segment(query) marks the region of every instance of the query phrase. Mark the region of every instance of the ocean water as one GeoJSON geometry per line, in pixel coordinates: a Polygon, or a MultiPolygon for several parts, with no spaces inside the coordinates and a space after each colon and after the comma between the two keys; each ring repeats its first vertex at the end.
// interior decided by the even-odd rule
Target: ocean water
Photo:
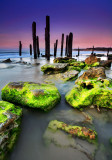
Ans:
{"type": "MultiPolygon", "coordinates": [[[[99,113],[96,108],[91,109],[87,108],[82,112],[73,108],[66,103],[65,99],[65,95],[69,90],[73,88],[75,81],[65,82],[67,83],[61,83],[59,80],[51,79],[55,84],[59,91],[61,95],[61,100],[59,104],[55,106],[52,110],[47,113],[40,111],[35,109],[23,108],[23,113],[21,125],[21,131],[17,141],[13,150],[9,155],[7,160],[66,160],[91,160],[92,158],[88,156],[91,152],[95,155],[93,159],[98,160],[112,160],[112,149],[109,141],[112,136],[112,110],[102,109],[99,113]],[[70,141],[63,138],[67,135],[63,135],[63,133],[58,133],[57,139],[55,139],[48,144],[46,144],[46,140],[44,136],[48,125],[50,121],[55,119],[66,122],[68,124],[85,126],[96,130],[98,134],[98,147],[95,153],[92,152],[94,148],[90,144],[83,140],[80,140],[76,138],[71,139],[72,141],[72,146],[70,141]],[[84,114],[88,114],[92,117],[93,121],[85,123],[84,118],[84,114]],[[88,155],[84,153],[88,153],[88,155]]],[[[53,56],[49,62],[43,57],[41,57],[35,61],[41,64],[37,66],[17,63],[16,62],[20,61],[17,50],[13,51],[7,50],[8,53],[4,53],[2,49],[0,52],[0,62],[4,59],[10,58],[14,63],[8,64],[4,63],[0,63],[0,91],[7,83],[15,81],[28,81],[40,83],[44,82],[48,76],[44,75],[41,71],[41,66],[47,63],[52,63],[53,61],[53,56]]],[[[30,58],[28,50],[25,50],[22,57],[21,57],[23,61],[34,64],[35,62],[32,56],[30,58]]],[[[112,72],[111,68],[106,71],[106,76],[112,78],[112,72]]],[[[79,60],[84,60],[89,52],[85,52],[84,54],[79,57],[79,60]]],[[[73,52],[73,58],[77,53],[78,52],[73,52]]],[[[58,49],[58,55],[61,53],[58,49]]],[[[0,94],[0,100],[2,100],[1,97],[1,91],[0,94]]],[[[41,53],[45,53],[41,49],[41,53]]],[[[105,59],[107,57],[101,57],[105,59]]],[[[83,72],[79,73],[82,74],[83,72]]]]}

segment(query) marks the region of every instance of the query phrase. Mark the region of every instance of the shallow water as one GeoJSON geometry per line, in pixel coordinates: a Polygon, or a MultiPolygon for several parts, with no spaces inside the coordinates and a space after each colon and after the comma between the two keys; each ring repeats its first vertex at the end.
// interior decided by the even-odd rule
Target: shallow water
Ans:
{"type": "MultiPolygon", "coordinates": [[[[53,143],[47,146],[43,137],[46,130],[49,122],[56,119],[74,125],[80,125],[89,127],[96,130],[98,134],[98,139],[99,145],[95,155],[95,160],[112,160],[112,149],[109,143],[109,140],[112,135],[112,110],[102,110],[99,112],[95,109],[86,109],[82,112],[74,109],[68,105],[65,101],[65,94],[74,86],[74,81],[70,82],[62,83],[53,80],[61,95],[61,102],[55,107],[47,113],[34,109],[23,108],[23,114],[21,126],[21,132],[18,138],[18,140],[11,154],[9,155],[8,160],[58,160],[63,160],[61,159],[68,160],[75,160],[73,159],[82,160],[88,160],[89,158],[82,152],[78,149],[72,147],[68,145],[67,147],[62,146],[58,146],[53,143]],[[87,113],[94,118],[92,122],[85,122],[85,118],[84,113],[87,113]]],[[[3,65],[0,69],[0,91],[8,82],[15,81],[25,81],[40,82],[44,82],[45,78],[46,78],[40,70],[41,66],[48,62],[42,58],[36,62],[41,64],[39,66],[35,66],[19,64],[7,64],[3,65]],[[8,67],[12,65],[14,66],[12,68],[8,67]]],[[[84,141],[78,142],[79,143],[84,143],[87,150],[89,151],[90,145],[84,141]]],[[[111,69],[106,71],[108,77],[112,78],[112,73],[111,69]]],[[[33,59],[25,58],[23,60],[28,62],[32,61],[33,64],[33,59]]],[[[52,64],[52,59],[51,62],[52,64]]],[[[1,67],[1,62],[0,65],[1,67]]],[[[60,135],[61,137],[61,132],[60,135]]]]}

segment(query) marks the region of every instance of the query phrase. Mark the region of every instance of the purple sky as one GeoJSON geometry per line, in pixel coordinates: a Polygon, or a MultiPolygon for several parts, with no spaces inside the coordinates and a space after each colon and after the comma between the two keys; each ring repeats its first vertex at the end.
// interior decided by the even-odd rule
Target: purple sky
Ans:
{"type": "Polygon", "coordinates": [[[63,32],[66,36],[69,32],[73,32],[74,36],[74,41],[73,46],[74,48],[78,47],[92,47],[93,45],[98,46],[103,46],[112,47],[112,0],[0,0],[0,48],[13,48],[18,47],[18,41],[22,41],[24,48],[28,48],[30,43],[32,43],[32,34],[31,30],[32,22],[36,20],[37,26],[37,33],[40,39],[40,47],[44,48],[45,20],[46,15],[50,15],[51,27],[51,48],[57,38],[59,41],[59,48],[60,46],[61,35],[63,32]]]}

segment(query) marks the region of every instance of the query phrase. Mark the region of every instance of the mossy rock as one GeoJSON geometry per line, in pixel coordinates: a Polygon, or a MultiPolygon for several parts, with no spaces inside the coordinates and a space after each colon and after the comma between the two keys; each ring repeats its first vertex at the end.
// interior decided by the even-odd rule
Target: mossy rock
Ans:
{"type": "Polygon", "coordinates": [[[92,67],[99,67],[100,66],[100,62],[95,62],[95,63],[88,65],[90,64],[86,64],[86,67],[85,65],[84,70],[87,70],[91,68],[92,67]]]}
{"type": "Polygon", "coordinates": [[[68,63],[57,63],[59,64],[55,63],[53,64],[46,64],[41,67],[41,71],[45,73],[46,74],[51,74],[65,72],[68,68],[68,63]]]}
{"type": "Polygon", "coordinates": [[[80,138],[85,139],[89,142],[91,143],[95,143],[96,145],[97,141],[97,134],[94,130],[84,127],[79,126],[75,126],[69,125],[63,122],[57,120],[53,120],[49,123],[48,128],[50,129],[54,132],[58,131],[56,130],[61,130],[73,136],[79,137],[80,138]]]}
{"type": "Polygon", "coordinates": [[[95,79],[92,79],[88,80],[82,80],[78,81],[78,86],[74,86],[74,88],[68,93],[67,93],[65,97],[67,102],[72,106],[79,109],[84,107],[92,105],[92,104],[97,106],[100,107],[108,108],[112,109],[112,81],[108,80],[109,79],[104,79],[100,81],[101,80],[95,79]]]}
{"type": "Polygon", "coordinates": [[[8,152],[12,150],[16,140],[19,132],[20,130],[20,128],[19,127],[22,113],[22,109],[19,107],[15,106],[15,105],[5,101],[0,101],[0,160],[5,160],[7,156],[8,152]]]}
{"type": "Polygon", "coordinates": [[[79,67],[81,69],[83,69],[85,67],[85,63],[80,61],[75,61],[77,62],[72,62],[71,61],[70,66],[79,67]]]}
{"type": "Polygon", "coordinates": [[[70,57],[66,57],[62,58],[63,57],[57,57],[59,58],[55,58],[53,62],[56,63],[69,63],[76,62],[76,59],[70,57]]]}
{"type": "Polygon", "coordinates": [[[5,86],[2,90],[2,99],[13,103],[16,104],[33,108],[39,108],[45,111],[47,111],[54,107],[60,100],[60,94],[58,90],[54,85],[50,84],[41,84],[30,82],[11,82],[5,86]]]}
{"type": "Polygon", "coordinates": [[[112,148],[112,138],[110,138],[110,143],[112,148]]]}

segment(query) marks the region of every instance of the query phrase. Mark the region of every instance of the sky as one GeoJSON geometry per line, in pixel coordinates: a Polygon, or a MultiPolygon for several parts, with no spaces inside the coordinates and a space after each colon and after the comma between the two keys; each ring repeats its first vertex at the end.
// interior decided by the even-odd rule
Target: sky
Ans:
{"type": "MultiPolygon", "coordinates": [[[[43,48],[45,47],[45,43],[44,39],[45,33],[45,25],[46,15],[50,15],[50,29],[51,49],[54,45],[54,41],[55,42],[57,38],[59,40],[58,47],[60,47],[61,41],[61,36],[64,32],[65,36],[71,32],[73,32],[73,49],[78,47],[83,48],[95,46],[96,47],[112,47],[112,0],[0,0],[0,48],[17,48],[21,39],[24,48],[28,48],[30,43],[32,44],[32,22],[35,21],[37,25],[37,34],[39,37],[40,43],[40,47],[43,48]]],[[[65,38],[64,41],[65,43],[65,38]]]]}

